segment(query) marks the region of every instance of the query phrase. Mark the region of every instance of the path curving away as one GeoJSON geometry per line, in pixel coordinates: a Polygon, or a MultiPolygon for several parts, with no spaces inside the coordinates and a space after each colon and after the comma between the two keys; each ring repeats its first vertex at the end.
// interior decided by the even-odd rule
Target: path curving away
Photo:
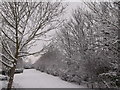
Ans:
{"type": "Polygon", "coordinates": [[[83,86],[77,85],[76,84],[67,82],[62,80],[58,77],[53,76],[42,72],[38,71],[34,69],[25,69],[23,73],[21,74],[15,74],[14,82],[14,86],[17,88],[84,88],[83,86]]]}

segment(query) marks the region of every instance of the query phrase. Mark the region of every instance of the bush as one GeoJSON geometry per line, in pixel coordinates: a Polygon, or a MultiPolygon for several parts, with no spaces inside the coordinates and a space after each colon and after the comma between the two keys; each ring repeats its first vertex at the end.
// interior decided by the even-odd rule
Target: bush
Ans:
{"type": "Polygon", "coordinates": [[[64,73],[60,75],[60,78],[63,80],[68,81],[68,75],[65,73],[64,73]]]}

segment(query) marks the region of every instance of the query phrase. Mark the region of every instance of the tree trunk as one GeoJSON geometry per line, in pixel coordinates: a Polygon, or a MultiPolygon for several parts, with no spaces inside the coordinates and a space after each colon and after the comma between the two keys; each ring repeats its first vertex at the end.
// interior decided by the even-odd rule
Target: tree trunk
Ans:
{"type": "MultiPolygon", "coordinates": [[[[15,33],[16,39],[16,47],[15,51],[16,49],[15,58],[18,59],[18,53],[19,47],[18,34],[18,30],[19,32],[18,27],[18,17],[17,12],[18,6],[17,8],[17,3],[15,1],[15,20],[16,26],[15,24],[15,29],[16,35],[15,33]]],[[[11,69],[10,74],[10,78],[8,83],[7,90],[11,90],[13,82],[15,70],[16,69],[17,61],[15,59],[14,63],[15,63],[13,67],[11,69]]]]}
{"type": "Polygon", "coordinates": [[[7,90],[11,90],[13,82],[14,76],[14,74],[16,66],[15,66],[11,68],[10,70],[10,74],[9,78],[10,76],[7,88],[7,90]]]}
{"type": "MultiPolygon", "coordinates": [[[[120,1],[118,3],[119,12],[118,10],[118,19],[119,25],[118,23],[119,28],[118,33],[118,40],[120,40],[120,1]]],[[[120,56],[120,52],[118,55],[118,75],[120,72],[120,58],[119,60],[120,56]]],[[[120,41],[118,43],[118,51],[120,48],[120,41]]]]}

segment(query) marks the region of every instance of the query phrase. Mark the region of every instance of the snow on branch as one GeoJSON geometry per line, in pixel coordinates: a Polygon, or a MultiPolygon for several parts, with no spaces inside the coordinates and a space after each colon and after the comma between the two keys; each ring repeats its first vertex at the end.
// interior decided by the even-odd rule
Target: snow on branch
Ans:
{"type": "Polygon", "coordinates": [[[44,48],[41,50],[33,53],[25,52],[18,52],[23,54],[24,55],[20,55],[17,57],[22,57],[34,55],[41,53],[43,50],[44,52],[44,48]]]}
{"type": "Polygon", "coordinates": [[[0,59],[0,63],[1,62],[6,66],[12,68],[13,66],[13,64],[10,65],[4,61],[0,59]]]}
{"type": "Polygon", "coordinates": [[[14,43],[17,43],[15,41],[8,36],[2,28],[1,29],[2,33],[11,41],[14,43]]]}
{"type": "Polygon", "coordinates": [[[11,62],[14,62],[14,60],[12,60],[8,58],[7,59],[7,55],[6,57],[5,55],[0,53],[0,55],[4,57],[6,59],[11,62]]]}
{"type": "Polygon", "coordinates": [[[8,50],[9,49],[5,48],[5,46],[2,41],[2,44],[3,48],[6,52],[12,59],[17,60],[8,50]]]}

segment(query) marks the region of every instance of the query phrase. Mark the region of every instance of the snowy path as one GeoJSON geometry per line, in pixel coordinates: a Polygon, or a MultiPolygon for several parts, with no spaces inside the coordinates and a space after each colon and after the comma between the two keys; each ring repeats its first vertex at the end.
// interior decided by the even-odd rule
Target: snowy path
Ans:
{"type": "Polygon", "coordinates": [[[41,72],[33,69],[29,69],[27,70],[23,70],[25,71],[21,74],[16,74],[15,77],[14,82],[16,87],[17,85],[17,88],[21,88],[19,87],[24,88],[85,88],[82,86],[78,85],[61,80],[59,77],[57,77],[44,73],[41,72]]]}

